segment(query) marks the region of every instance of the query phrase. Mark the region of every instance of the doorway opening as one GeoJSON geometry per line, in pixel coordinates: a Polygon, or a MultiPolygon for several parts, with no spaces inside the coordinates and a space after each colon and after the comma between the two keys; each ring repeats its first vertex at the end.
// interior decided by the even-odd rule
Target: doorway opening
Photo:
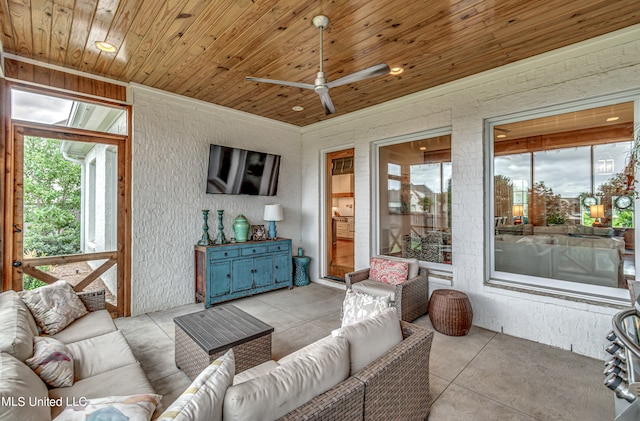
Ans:
{"type": "Polygon", "coordinates": [[[354,239],[355,211],[354,206],[355,200],[354,177],[354,148],[327,154],[327,178],[326,182],[327,188],[327,221],[330,221],[327,228],[327,262],[326,277],[335,280],[345,282],[345,274],[354,271],[354,239]]]}
{"type": "Polygon", "coordinates": [[[129,294],[126,280],[129,226],[127,215],[128,177],[126,156],[130,114],[127,106],[88,102],[21,91],[12,89],[12,141],[7,144],[12,159],[8,162],[6,185],[5,218],[11,222],[13,229],[3,231],[4,250],[3,262],[4,288],[17,290],[32,289],[64,279],[76,292],[104,290],[107,308],[115,317],[129,314],[129,294]],[[47,107],[49,99],[58,102],[59,107],[47,107]]]}

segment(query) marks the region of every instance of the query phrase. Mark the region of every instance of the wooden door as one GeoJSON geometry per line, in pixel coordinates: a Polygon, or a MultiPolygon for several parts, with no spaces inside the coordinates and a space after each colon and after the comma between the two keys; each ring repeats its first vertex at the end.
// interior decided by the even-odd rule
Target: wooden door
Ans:
{"type": "Polygon", "coordinates": [[[326,277],[333,280],[344,281],[346,273],[354,271],[354,229],[349,229],[355,225],[355,191],[353,179],[354,172],[354,148],[327,153],[326,164],[326,217],[327,225],[326,229],[327,259],[326,277]]]}
{"type": "MultiPolygon", "coordinates": [[[[128,315],[130,310],[128,289],[125,283],[125,274],[128,270],[128,243],[129,223],[127,218],[128,188],[128,175],[126,159],[127,136],[102,133],[89,134],[85,131],[66,127],[58,128],[34,124],[12,124],[13,142],[10,143],[11,149],[5,189],[10,194],[5,203],[5,220],[11,221],[12,230],[5,230],[4,278],[10,280],[10,289],[23,290],[25,274],[29,276],[29,287],[56,282],[59,278],[63,278],[71,283],[76,291],[82,291],[105,275],[111,269],[112,288],[107,288],[107,309],[115,316],[128,315]],[[35,139],[42,141],[63,142],[86,145],[91,149],[100,145],[115,153],[112,163],[114,170],[111,194],[115,220],[111,225],[114,234],[110,234],[110,249],[91,252],[82,247],[84,252],[53,254],[40,251],[44,249],[25,250],[25,230],[31,229],[29,223],[25,228],[25,160],[24,149],[25,143],[35,139]],[[59,275],[70,265],[83,268],[83,272],[75,268],[75,274],[81,274],[73,282],[68,279],[73,275],[59,275]],[[89,267],[88,262],[98,262],[89,267]]],[[[81,209],[77,218],[82,219],[85,209],[81,209]]]]}

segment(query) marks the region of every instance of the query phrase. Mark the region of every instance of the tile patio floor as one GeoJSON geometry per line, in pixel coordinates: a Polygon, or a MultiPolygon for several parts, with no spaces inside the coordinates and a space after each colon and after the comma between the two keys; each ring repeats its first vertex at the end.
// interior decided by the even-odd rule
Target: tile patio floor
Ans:
{"type": "MultiPolygon", "coordinates": [[[[613,395],[603,385],[603,361],[473,326],[470,333],[463,337],[449,337],[436,332],[430,357],[431,421],[450,420],[460,421],[507,420],[610,420],[614,418],[613,395]]],[[[313,283],[307,286],[275,291],[233,301],[233,304],[274,327],[272,351],[275,360],[329,334],[340,324],[340,306],[345,292],[339,289],[313,283]]],[[[201,310],[203,304],[190,304],[171,309],[130,318],[117,319],[116,324],[123,332],[157,392],[164,395],[163,404],[171,403],[191,382],[174,364],[174,330],[173,317],[201,310]]],[[[429,317],[424,315],[413,323],[431,328],[429,317]]]]}

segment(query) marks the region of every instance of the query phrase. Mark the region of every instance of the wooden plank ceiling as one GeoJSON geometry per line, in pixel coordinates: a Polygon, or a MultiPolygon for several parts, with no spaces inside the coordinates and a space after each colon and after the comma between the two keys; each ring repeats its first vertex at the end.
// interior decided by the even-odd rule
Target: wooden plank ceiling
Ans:
{"type": "Polygon", "coordinates": [[[341,115],[629,26],[640,23],[640,2],[636,0],[500,0],[431,0],[427,1],[381,0],[317,1],[295,0],[0,0],[3,52],[121,81],[137,83],[301,126],[341,115]],[[398,76],[387,75],[331,89],[330,94],[337,110],[333,116],[325,116],[318,95],[310,90],[244,81],[245,75],[313,84],[319,61],[318,55],[319,35],[311,20],[317,14],[327,15],[331,21],[325,33],[324,68],[329,81],[384,61],[391,67],[404,67],[404,72],[398,76]],[[117,48],[115,53],[105,53],[97,49],[94,42],[107,40],[117,48]],[[293,111],[292,106],[303,106],[305,111],[293,111]]]}

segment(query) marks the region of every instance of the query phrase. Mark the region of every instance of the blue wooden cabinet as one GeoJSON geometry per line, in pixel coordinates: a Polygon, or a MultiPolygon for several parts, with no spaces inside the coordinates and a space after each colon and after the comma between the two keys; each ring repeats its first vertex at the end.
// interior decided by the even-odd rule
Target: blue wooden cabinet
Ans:
{"type": "Polygon", "coordinates": [[[207,309],[213,304],[284,287],[292,288],[293,284],[292,267],[292,250],[291,239],[278,239],[277,240],[255,241],[223,245],[203,246],[195,246],[195,267],[196,301],[204,302],[207,309]]]}

